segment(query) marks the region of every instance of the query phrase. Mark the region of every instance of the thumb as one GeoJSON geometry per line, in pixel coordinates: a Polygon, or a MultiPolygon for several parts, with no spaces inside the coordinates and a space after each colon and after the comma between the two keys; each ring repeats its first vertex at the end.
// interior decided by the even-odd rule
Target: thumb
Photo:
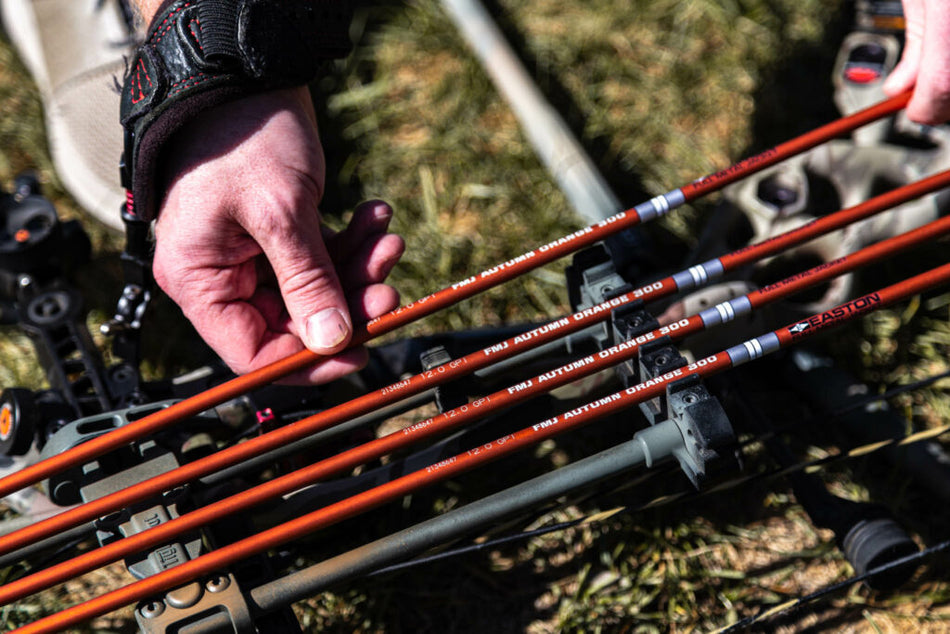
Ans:
{"type": "Polygon", "coordinates": [[[928,12],[923,39],[919,74],[914,96],[907,110],[908,117],[917,122],[934,125],[945,122],[950,115],[950,53],[947,49],[950,36],[950,10],[946,7],[940,7],[934,2],[928,12]]]}
{"type": "Polygon", "coordinates": [[[903,7],[906,27],[905,32],[905,44],[901,59],[884,82],[883,89],[887,95],[895,96],[911,88],[915,85],[920,68],[922,53],[923,37],[925,26],[925,12],[923,0],[904,0],[903,7]]]}
{"type": "Polygon", "coordinates": [[[343,291],[333,263],[324,243],[320,228],[320,222],[296,222],[290,230],[269,231],[257,239],[273,269],[283,300],[297,334],[307,348],[324,355],[339,352],[348,345],[352,332],[352,323],[343,291]]]}

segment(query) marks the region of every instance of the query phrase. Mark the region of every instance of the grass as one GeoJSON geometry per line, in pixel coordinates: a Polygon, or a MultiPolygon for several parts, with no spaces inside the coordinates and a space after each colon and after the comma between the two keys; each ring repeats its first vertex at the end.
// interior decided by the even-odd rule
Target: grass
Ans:
{"type": "MultiPolygon", "coordinates": [[[[848,4],[815,0],[591,0],[587,2],[495,0],[502,24],[547,95],[565,117],[623,201],[635,204],[835,117],[830,84],[831,62],[849,21],[848,4]]],[[[484,553],[335,589],[294,607],[307,632],[705,632],[852,574],[828,530],[813,527],[783,480],[756,483],[734,491],[629,514],[484,553]]],[[[360,11],[360,45],[317,86],[330,178],[323,210],[330,223],[340,224],[357,200],[372,197],[387,199],[398,209],[393,228],[407,239],[407,253],[391,278],[407,302],[578,228],[580,223],[523,139],[518,124],[435,1],[411,0],[360,11]]],[[[827,342],[840,362],[858,372],[875,390],[944,371],[950,339],[947,295],[878,313],[827,342]]],[[[950,588],[935,567],[923,570],[901,591],[887,596],[859,587],[770,625],[780,631],[935,632],[948,630],[950,588]]],[[[69,218],[82,215],[56,178],[45,147],[40,101],[6,42],[0,44],[0,180],[8,183],[20,169],[35,168],[60,211],[69,218]]],[[[567,311],[561,263],[403,329],[401,336],[549,318],[567,311]]],[[[895,510],[921,543],[943,539],[949,518],[919,485],[871,460],[836,465],[821,474],[835,492],[851,499],[879,499],[895,510]]],[[[607,496],[578,500],[533,519],[532,527],[575,518],[602,507],[635,506],[684,485],[679,478],[664,477],[607,496]]],[[[717,197],[671,215],[647,231],[674,267],[688,253],[717,197]]],[[[482,473],[374,517],[368,539],[405,522],[405,515],[458,505],[492,484],[482,473]]],[[[25,338],[10,328],[0,332],[0,385],[42,386],[25,338]]],[[[946,382],[893,400],[914,429],[946,422],[950,408],[946,382]]],[[[2,616],[11,625],[70,602],[69,590],[49,593],[2,616]]],[[[580,434],[535,452],[545,464],[561,464],[595,440],[580,434]]],[[[172,347],[152,350],[148,370],[157,375],[188,366],[172,347]]],[[[120,241],[92,224],[98,260],[114,264],[120,241]]],[[[831,450],[818,440],[791,438],[801,455],[820,455],[831,450]]],[[[126,631],[128,612],[94,626],[93,631],[126,631]]],[[[168,305],[158,311],[164,326],[184,328],[168,305]]],[[[768,464],[761,451],[748,450],[747,469],[768,464]]],[[[109,307],[102,298],[89,320],[95,323],[109,307]]]]}

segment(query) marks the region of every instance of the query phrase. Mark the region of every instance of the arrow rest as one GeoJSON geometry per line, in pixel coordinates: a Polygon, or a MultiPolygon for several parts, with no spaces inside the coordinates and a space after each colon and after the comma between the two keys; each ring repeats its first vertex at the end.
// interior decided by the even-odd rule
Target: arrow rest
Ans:
{"type": "MultiPolygon", "coordinates": [[[[686,476],[696,488],[700,488],[710,475],[733,471],[739,467],[733,428],[718,399],[709,392],[699,376],[691,375],[669,383],[664,393],[639,405],[640,411],[652,427],[672,420],[688,441],[673,453],[686,476]]],[[[597,246],[576,254],[567,271],[568,292],[574,310],[578,311],[604,302],[623,293],[633,290],[633,286],[619,274],[603,247],[597,246]]],[[[686,366],[688,361],[666,335],[639,344],[637,359],[618,364],[614,370],[624,388],[660,377],[686,366]]],[[[602,336],[594,336],[601,350],[619,343],[633,341],[660,328],[656,318],[643,307],[643,302],[638,300],[612,310],[609,321],[605,322],[602,336]]]]}

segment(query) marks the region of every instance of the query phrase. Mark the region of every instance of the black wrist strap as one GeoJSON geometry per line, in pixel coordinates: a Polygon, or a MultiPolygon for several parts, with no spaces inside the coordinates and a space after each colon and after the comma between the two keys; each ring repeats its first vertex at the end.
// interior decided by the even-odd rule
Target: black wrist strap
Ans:
{"type": "Polygon", "coordinates": [[[122,183],[128,194],[127,212],[142,220],[154,219],[160,201],[155,175],[162,147],[177,130],[205,109],[257,92],[306,84],[317,75],[324,61],[345,56],[350,50],[348,30],[352,8],[347,0],[165,0],[153,20],[145,40],[129,62],[121,97],[121,121],[126,135],[121,168],[122,183]]]}

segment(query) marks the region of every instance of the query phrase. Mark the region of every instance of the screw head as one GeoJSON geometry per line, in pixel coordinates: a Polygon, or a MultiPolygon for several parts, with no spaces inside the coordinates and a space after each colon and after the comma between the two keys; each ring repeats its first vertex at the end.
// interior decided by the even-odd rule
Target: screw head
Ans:
{"type": "Polygon", "coordinates": [[[186,486],[178,486],[165,492],[164,492],[163,496],[166,501],[170,502],[174,502],[185,496],[187,492],[186,486]]]}
{"type": "Polygon", "coordinates": [[[164,612],[165,607],[163,602],[154,600],[143,604],[139,607],[139,612],[144,618],[149,619],[156,618],[164,612]]]}
{"type": "Polygon", "coordinates": [[[221,592],[228,588],[230,584],[230,579],[226,576],[219,575],[209,579],[206,583],[206,589],[210,592],[214,593],[221,592]]]}

